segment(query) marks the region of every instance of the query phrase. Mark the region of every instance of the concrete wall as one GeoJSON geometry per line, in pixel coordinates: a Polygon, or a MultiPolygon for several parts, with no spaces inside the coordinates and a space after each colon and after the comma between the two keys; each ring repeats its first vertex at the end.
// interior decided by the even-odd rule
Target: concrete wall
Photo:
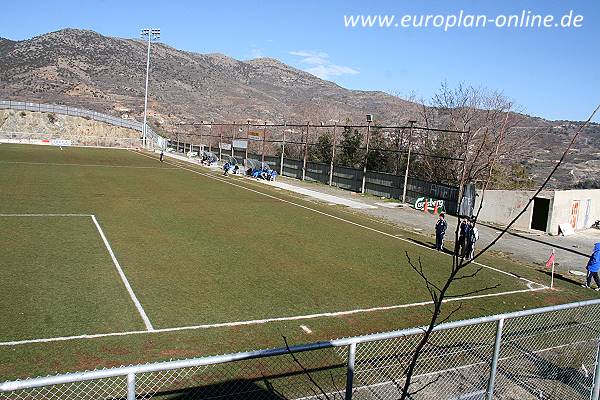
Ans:
{"type": "Polygon", "coordinates": [[[549,233],[558,234],[558,226],[562,223],[569,223],[570,219],[572,203],[577,200],[580,200],[579,211],[579,216],[577,220],[576,230],[589,228],[596,220],[600,220],[600,189],[589,189],[587,190],[572,190],[556,191],[554,195],[554,201],[552,205],[552,210],[549,225],[549,233]],[[588,204],[589,199],[589,214],[586,222],[586,215],[588,204]]]}
{"type": "MultiPolygon", "coordinates": [[[[577,221],[576,230],[589,228],[596,220],[600,220],[600,189],[589,189],[587,190],[573,190],[543,191],[538,197],[550,199],[550,207],[546,232],[553,234],[558,234],[559,224],[570,222],[571,209],[573,201],[580,200],[579,215],[577,221]],[[589,201],[589,212],[588,209],[588,199],[589,201]]],[[[487,190],[484,196],[482,209],[479,215],[479,220],[504,226],[508,224],[525,206],[528,200],[534,193],[533,191],[487,190]]],[[[526,230],[530,229],[533,210],[533,203],[528,209],[516,222],[513,227],[519,229],[526,230]]],[[[476,199],[475,212],[480,207],[481,193],[476,199]]]]}
{"type": "MultiPolygon", "coordinates": [[[[487,190],[483,196],[483,205],[478,219],[483,222],[487,222],[506,226],[525,206],[530,197],[536,192],[532,191],[494,190],[487,190]]],[[[533,207],[531,205],[526,212],[519,218],[513,226],[515,228],[525,230],[530,228],[533,207]]],[[[478,193],[475,204],[475,214],[479,208],[482,197],[482,193],[478,193]]]]}

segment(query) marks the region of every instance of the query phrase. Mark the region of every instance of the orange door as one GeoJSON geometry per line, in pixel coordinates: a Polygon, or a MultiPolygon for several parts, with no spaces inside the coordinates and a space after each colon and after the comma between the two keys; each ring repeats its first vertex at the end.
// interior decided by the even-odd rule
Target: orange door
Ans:
{"type": "Polygon", "coordinates": [[[569,221],[571,226],[575,229],[577,228],[577,224],[579,211],[580,201],[575,199],[572,203],[571,208],[570,219],[569,221]]]}

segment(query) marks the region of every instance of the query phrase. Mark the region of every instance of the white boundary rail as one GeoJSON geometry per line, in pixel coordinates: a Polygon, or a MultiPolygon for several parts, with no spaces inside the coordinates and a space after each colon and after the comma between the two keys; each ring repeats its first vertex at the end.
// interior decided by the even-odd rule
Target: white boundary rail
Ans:
{"type": "MultiPolygon", "coordinates": [[[[475,329],[495,323],[495,328],[487,331],[487,336],[496,337],[492,343],[484,342],[478,329],[478,337],[472,338],[478,346],[469,348],[469,354],[478,354],[481,349],[490,347],[489,357],[477,358],[477,362],[461,361],[461,365],[453,365],[452,352],[466,356],[457,347],[449,346],[441,359],[437,355],[438,368],[415,376],[416,380],[437,374],[443,378],[439,381],[435,380],[429,389],[435,390],[435,384],[444,385],[438,392],[440,398],[467,398],[463,397],[449,397],[448,387],[456,374],[465,369],[472,369],[471,374],[484,370],[487,376],[480,377],[479,387],[462,387],[463,395],[477,393],[482,395],[476,398],[516,398],[503,397],[501,393],[511,393],[520,388],[532,389],[531,373],[517,376],[516,371],[527,369],[526,363],[532,358],[539,358],[538,362],[550,362],[539,355],[561,350],[570,357],[564,364],[581,361],[572,359],[573,347],[584,343],[597,350],[599,333],[593,326],[588,326],[591,321],[597,324],[600,307],[600,299],[592,300],[440,324],[434,329],[434,335],[447,332],[446,341],[455,331],[462,335],[465,329],[475,329]],[[548,343],[539,348],[529,342],[548,330],[563,341],[562,345],[552,346],[548,343]],[[570,329],[580,333],[575,336],[565,335],[570,329]],[[592,315],[596,318],[586,322],[585,317],[592,315]],[[501,382],[501,390],[495,392],[497,383],[501,382]],[[539,325],[539,320],[547,319],[543,325],[539,325]],[[526,343],[530,347],[525,350],[521,349],[526,343]],[[481,388],[481,382],[486,382],[485,387],[481,388]],[[443,380],[447,373],[449,379],[443,380]]],[[[406,355],[401,353],[390,354],[390,345],[404,338],[419,337],[423,332],[423,327],[402,330],[266,350],[261,350],[182,360],[147,364],[5,382],[0,385],[0,399],[42,398],[42,392],[35,392],[35,388],[48,389],[57,385],[85,383],[81,397],[90,398],[99,398],[94,392],[94,381],[121,377],[123,386],[118,389],[129,400],[135,400],[137,395],[151,396],[162,389],[168,390],[169,377],[182,369],[196,368],[193,372],[205,371],[197,368],[218,365],[226,369],[227,365],[250,360],[275,358],[286,355],[307,358],[299,354],[318,354],[325,349],[340,349],[346,364],[346,390],[338,390],[336,395],[350,399],[361,390],[379,391],[377,398],[389,398],[381,388],[389,391],[398,388],[402,370],[396,367],[383,374],[384,379],[366,379],[365,374],[379,373],[406,355]],[[136,391],[136,379],[150,373],[160,374],[151,376],[160,382],[152,386],[152,393],[136,391]],[[361,385],[355,385],[355,375],[361,375],[361,385]],[[369,359],[365,358],[365,351],[370,354],[369,359]]],[[[599,352],[587,350],[586,355],[594,357],[581,364],[586,373],[583,385],[587,393],[574,398],[599,400],[600,380],[595,378],[600,371],[599,352]],[[586,362],[593,375],[591,381],[587,373],[586,362]]],[[[540,379],[546,386],[549,379],[554,379],[557,385],[567,385],[563,369],[570,365],[558,365],[559,372],[552,372],[552,377],[535,367],[540,379]]],[[[315,386],[306,388],[304,398],[318,393],[315,386]]],[[[423,352],[423,362],[431,362],[435,357],[423,352]]],[[[533,390],[542,398],[548,398],[538,386],[533,390]]],[[[229,392],[230,397],[220,395],[215,397],[235,398],[235,394],[229,392]]],[[[574,382],[569,380],[568,385],[574,386],[574,382]]],[[[558,393],[555,386],[551,393],[558,393]]],[[[72,390],[60,393],[74,393],[72,390]]]]}
{"type": "MultiPolygon", "coordinates": [[[[134,120],[129,120],[80,108],[72,107],[61,105],[26,102],[7,100],[0,100],[0,109],[6,109],[26,111],[44,112],[79,117],[89,118],[96,121],[102,122],[121,127],[131,129],[142,132],[144,124],[134,120]]],[[[146,130],[147,134],[155,144],[161,147],[167,143],[163,138],[154,132],[150,126],[146,125],[146,130]]]]}

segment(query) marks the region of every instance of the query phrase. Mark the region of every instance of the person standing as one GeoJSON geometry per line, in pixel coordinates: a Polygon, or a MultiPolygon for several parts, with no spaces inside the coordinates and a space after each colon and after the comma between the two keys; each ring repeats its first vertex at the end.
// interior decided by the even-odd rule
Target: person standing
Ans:
{"type": "Polygon", "coordinates": [[[446,230],[447,230],[447,223],[445,219],[445,215],[442,211],[442,213],[440,213],[439,218],[435,226],[436,241],[435,248],[439,251],[443,251],[443,242],[446,230]]]}
{"type": "Polygon", "coordinates": [[[160,156],[160,162],[163,162],[164,155],[164,151],[162,150],[161,149],[160,156]]]}
{"type": "Polygon", "coordinates": [[[460,257],[465,257],[466,238],[468,221],[465,219],[461,219],[461,222],[459,226],[459,237],[458,241],[459,249],[459,253],[460,257]]]}
{"type": "Polygon", "coordinates": [[[600,291],[600,277],[598,276],[598,272],[600,269],[600,241],[599,243],[595,243],[594,250],[588,262],[586,267],[587,271],[587,275],[586,284],[581,286],[585,287],[590,288],[591,281],[593,277],[597,287],[595,291],[600,291]]]}
{"type": "Polygon", "coordinates": [[[467,241],[468,245],[467,244],[468,250],[466,256],[468,260],[472,260],[475,256],[475,245],[479,238],[479,233],[474,220],[470,222],[470,227],[468,231],[467,241]]]}

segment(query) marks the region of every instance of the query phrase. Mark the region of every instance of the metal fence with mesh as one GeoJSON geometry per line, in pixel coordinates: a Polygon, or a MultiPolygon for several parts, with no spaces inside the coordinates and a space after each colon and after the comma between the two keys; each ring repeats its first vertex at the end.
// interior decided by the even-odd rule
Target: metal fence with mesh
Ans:
{"type": "MultiPolygon", "coordinates": [[[[400,399],[406,378],[405,372],[423,332],[422,327],[403,330],[274,349],[99,370],[0,383],[0,400],[20,399],[218,399],[400,399]]],[[[600,299],[441,324],[437,326],[418,359],[407,398],[416,400],[437,399],[598,399],[600,384],[595,378],[599,368],[598,360],[600,299]]]]}

